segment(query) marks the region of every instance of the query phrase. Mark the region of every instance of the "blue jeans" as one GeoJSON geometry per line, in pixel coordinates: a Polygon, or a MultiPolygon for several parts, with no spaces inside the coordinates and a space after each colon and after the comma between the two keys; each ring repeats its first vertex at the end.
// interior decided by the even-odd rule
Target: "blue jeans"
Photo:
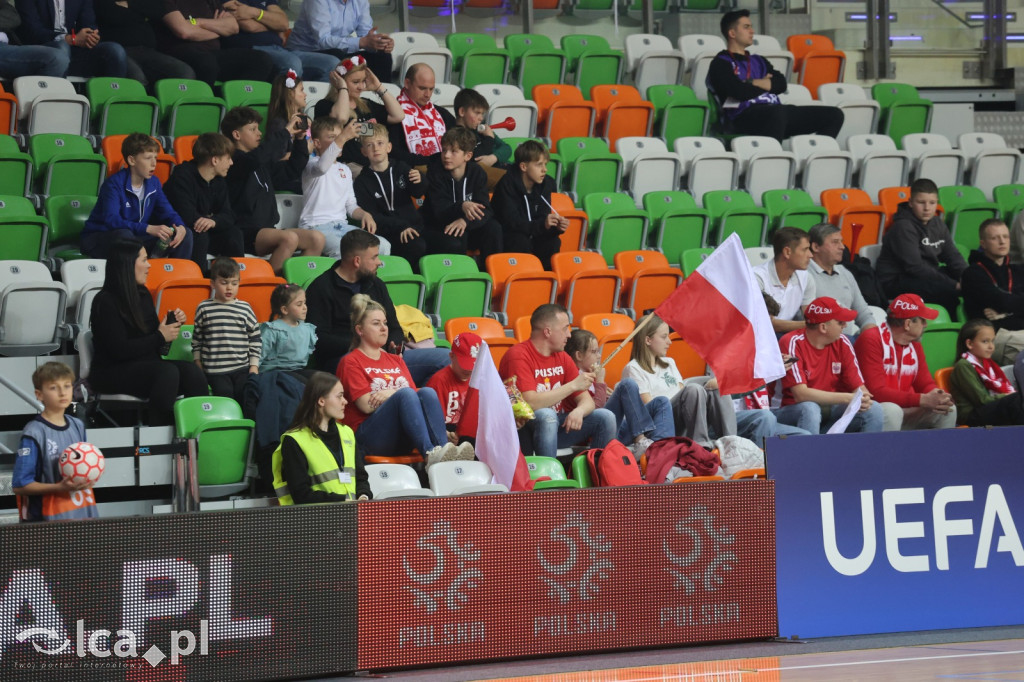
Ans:
{"type": "MultiPolygon", "coordinates": [[[[769,437],[799,435],[810,435],[809,431],[799,427],[781,423],[771,411],[766,409],[748,409],[736,412],[737,428],[737,435],[749,439],[762,448],[764,447],[764,439],[769,437]]],[[[796,405],[805,405],[808,403],[799,403],[796,405]]]]}
{"type": "Polygon", "coordinates": [[[35,75],[44,76],[63,77],[68,69],[70,61],[69,55],[61,50],[57,50],[45,45],[16,45],[0,44],[0,77],[11,79],[21,76],[35,75]]]}
{"type": "Polygon", "coordinates": [[[624,444],[628,445],[641,435],[647,435],[652,441],[674,436],[674,423],[672,409],[668,399],[664,397],[655,397],[645,405],[640,398],[638,386],[634,379],[624,378],[619,382],[603,408],[613,413],[619,424],[617,439],[624,444]]]}
{"type": "MultiPolygon", "coordinates": [[[[822,406],[812,402],[804,402],[782,407],[775,411],[776,417],[779,422],[797,426],[808,431],[813,434],[822,433],[827,433],[829,427],[838,420],[846,409],[846,405],[826,406],[827,414],[822,414],[822,406]]],[[[847,427],[845,433],[864,432],[882,432],[884,424],[884,414],[880,403],[874,402],[867,411],[858,413],[847,427]]]]}
{"type": "Polygon", "coordinates": [[[192,259],[193,245],[193,231],[186,228],[186,235],[180,244],[176,247],[160,252],[157,238],[147,234],[142,238],[128,229],[121,229],[86,233],[82,235],[80,243],[82,252],[92,258],[106,259],[111,244],[123,239],[132,239],[140,241],[146,248],[149,257],[192,259]]]}
{"type": "Polygon", "coordinates": [[[356,439],[366,453],[371,455],[394,456],[407,454],[415,447],[425,456],[431,448],[448,442],[443,414],[436,392],[428,387],[415,390],[409,387],[400,389],[389,398],[359,426],[356,432],[356,439]]]}
{"type": "Polygon", "coordinates": [[[615,437],[618,421],[614,414],[606,409],[595,409],[591,414],[584,417],[581,430],[566,432],[562,428],[568,413],[557,413],[554,408],[542,408],[535,410],[535,418],[529,422],[519,431],[521,446],[524,453],[532,451],[534,455],[555,457],[558,449],[582,443],[589,439],[591,448],[602,448],[615,437]]]}
{"type": "Polygon", "coordinates": [[[413,380],[417,386],[424,386],[434,374],[450,364],[449,348],[438,347],[440,348],[405,349],[402,356],[413,380]]]}
{"type": "Polygon", "coordinates": [[[124,78],[127,74],[128,68],[128,59],[125,50],[120,44],[112,42],[100,42],[92,49],[71,46],[61,38],[49,43],[50,47],[60,50],[69,58],[70,64],[67,75],[89,77],[98,76],[124,78]]]}
{"type": "Polygon", "coordinates": [[[328,81],[330,71],[339,63],[338,59],[332,55],[313,52],[291,51],[281,46],[271,45],[267,46],[253,46],[254,49],[264,52],[270,57],[278,71],[283,73],[290,69],[294,70],[298,76],[304,80],[317,81],[328,81]]]}

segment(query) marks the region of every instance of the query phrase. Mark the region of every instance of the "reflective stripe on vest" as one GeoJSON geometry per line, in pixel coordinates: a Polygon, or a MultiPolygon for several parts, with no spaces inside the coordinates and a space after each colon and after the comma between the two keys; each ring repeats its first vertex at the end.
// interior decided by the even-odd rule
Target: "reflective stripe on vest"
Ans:
{"type": "MultiPolygon", "coordinates": [[[[307,467],[311,482],[311,489],[342,495],[355,496],[355,443],[354,434],[350,428],[341,424],[337,424],[341,441],[345,468],[339,470],[337,460],[325,444],[308,429],[303,429],[287,432],[286,435],[294,439],[306,455],[307,467]],[[342,473],[349,474],[349,483],[342,483],[338,476],[342,473]]],[[[273,486],[281,506],[294,505],[287,482],[283,479],[282,454],[282,445],[279,444],[272,457],[273,486]]]]}

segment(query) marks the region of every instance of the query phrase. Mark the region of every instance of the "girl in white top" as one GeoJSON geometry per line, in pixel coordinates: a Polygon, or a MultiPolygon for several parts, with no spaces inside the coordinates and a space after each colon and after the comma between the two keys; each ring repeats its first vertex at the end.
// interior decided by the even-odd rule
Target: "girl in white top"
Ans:
{"type": "Polygon", "coordinates": [[[657,397],[667,397],[672,405],[677,435],[687,437],[700,444],[710,447],[712,440],[709,427],[716,437],[736,434],[736,420],[734,407],[729,397],[719,395],[715,378],[701,378],[685,383],[673,359],[666,356],[671,344],[669,326],[652,313],[634,338],[630,362],[624,368],[622,376],[634,380],[639,388],[641,400],[646,403],[657,397]]]}

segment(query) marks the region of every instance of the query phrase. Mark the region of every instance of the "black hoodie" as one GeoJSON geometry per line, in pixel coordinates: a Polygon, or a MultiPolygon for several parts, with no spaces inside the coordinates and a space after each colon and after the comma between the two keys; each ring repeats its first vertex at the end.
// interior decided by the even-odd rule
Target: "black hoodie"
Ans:
{"type": "Polygon", "coordinates": [[[876,267],[878,279],[887,289],[896,283],[901,275],[924,280],[939,280],[950,283],[950,278],[957,281],[967,267],[967,263],[957,249],[948,229],[940,216],[936,215],[926,224],[921,223],[914,215],[907,201],[899,205],[893,224],[883,238],[881,251],[876,267]],[[940,269],[940,264],[946,264],[947,272],[940,269]]]}
{"type": "Polygon", "coordinates": [[[970,265],[963,273],[961,282],[965,308],[968,318],[984,318],[984,308],[990,308],[1009,316],[991,321],[996,329],[1006,329],[1012,331],[1024,329],[1024,265],[1010,265],[1008,257],[1003,258],[1003,265],[998,265],[979,249],[970,253],[970,265]]]}
{"type": "Polygon", "coordinates": [[[218,175],[208,182],[200,175],[197,164],[194,159],[175,166],[168,180],[163,187],[164,192],[170,202],[189,228],[193,228],[197,218],[204,217],[214,220],[218,228],[232,228],[235,220],[228,197],[228,186],[226,180],[218,175]]]}
{"type": "Polygon", "coordinates": [[[280,218],[277,208],[273,179],[274,165],[291,149],[300,153],[305,149],[305,139],[300,139],[303,149],[295,150],[290,132],[282,127],[265,135],[260,145],[248,153],[237,149],[233,155],[233,164],[227,175],[227,181],[230,203],[234,211],[238,227],[246,232],[257,232],[261,229],[275,227],[280,218]]]}
{"type": "Polygon", "coordinates": [[[421,232],[423,220],[414,204],[413,196],[422,196],[425,183],[412,183],[409,179],[410,167],[402,161],[392,160],[386,170],[379,172],[372,170],[369,165],[365,166],[353,183],[357,202],[360,208],[371,213],[377,226],[378,232],[394,243],[402,231],[411,226],[421,232]]]}
{"type": "MultiPolygon", "coordinates": [[[[551,236],[552,231],[545,227],[547,217],[551,212],[550,201],[552,193],[555,189],[555,181],[549,176],[545,176],[543,183],[536,184],[528,193],[522,179],[522,174],[517,168],[505,174],[495,186],[492,201],[494,213],[506,232],[525,234],[532,238],[551,236]]],[[[559,235],[556,230],[553,235],[559,235]]]]}
{"type": "Polygon", "coordinates": [[[487,189],[487,173],[477,164],[467,162],[464,177],[460,180],[455,180],[449,171],[443,167],[440,153],[433,158],[428,167],[426,182],[426,196],[422,209],[425,223],[429,229],[442,230],[451,223],[461,218],[465,218],[462,207],[463,201],[472,201],[483,205],[485,214],[483,218],[471,221],[467,219],[467,230],[475,229],[494,217],[487,189]]]}

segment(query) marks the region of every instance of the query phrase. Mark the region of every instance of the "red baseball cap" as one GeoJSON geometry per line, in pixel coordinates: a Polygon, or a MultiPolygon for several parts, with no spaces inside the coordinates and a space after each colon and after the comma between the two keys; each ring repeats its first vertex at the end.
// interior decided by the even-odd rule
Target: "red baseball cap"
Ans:
{"type": "Polygon", "coordinates": [[[456,361],[463,370],[468,371],[472,371],[475,365],[476,359],[480,350],[482,339],[477,335],[471,332],[464,332],[457,335],[452,345],[452,352],[456,361]]]}
{"type": "Polygon", "coordinates": [[[907,293],[899,296],[890,303],[888,310],[888,316],[899,319],[907,319],[919,317],[929,320],[935,320],[938,316],[938,311],[928,308],[922,298],[915,294],[907,293]]]}
{"type": "Polygon", "coordinates": [[[831,320],[837,320],[843,322],[848,322],[856,319],[857,313],[853,310],[842,307],[838,303],[834,298],[828,297],[820,297],[813,300],[807,307],[805,314],[806,321],[812,324],[818,324],[827,322],[831,320]]]}

